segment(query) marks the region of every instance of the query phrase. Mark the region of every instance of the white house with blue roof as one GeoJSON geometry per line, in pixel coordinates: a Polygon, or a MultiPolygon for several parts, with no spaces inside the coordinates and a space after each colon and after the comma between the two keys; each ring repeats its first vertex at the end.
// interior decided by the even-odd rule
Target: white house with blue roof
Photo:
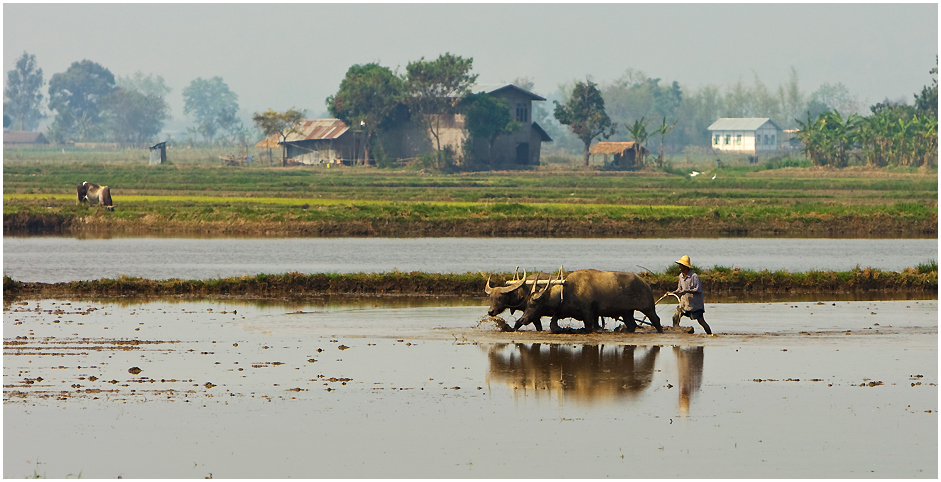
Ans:
{"type": "Polygon", "coordinates": [[[780,128],[768,118],[720,118],[707,128],[711,131],[711,144],[713,149],[725,151],[748,153],[754,153],[774,151],[778,149],[779,135],[780,128]]]}

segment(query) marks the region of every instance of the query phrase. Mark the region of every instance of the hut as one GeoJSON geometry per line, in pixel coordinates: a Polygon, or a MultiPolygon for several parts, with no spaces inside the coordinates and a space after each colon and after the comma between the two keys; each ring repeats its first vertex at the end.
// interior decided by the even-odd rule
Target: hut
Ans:
{"type": "Polygon", "coordinates": [[[166,162],[166,142],[161,142],[149,147],[150,153],[150,165],[158,165],[166,162]]]}
{"type": "Polygon", "coordinates": [[[606,159],[608,155],[613,155],[612,165],[624,169],[638,169],[643,167],[643,158],[648,154],[648,150],[636,142],[599,142],[589,149],[589,153],[593,155],[602,154],[606,159]]]}
{"type": "Polygon", "coordinates": [[[49,143],[42,133],[31,131],[3,131],[3,145],[24,145],[49,144],[49,143]]]}
{"type": "Polygon", "coordinates": [[[259,142],[254,146],[259,149],[270,149],[276,147],[283,147],[285,157],[297,163],[309,165],[327,163],[350,163],[361,160],[363,156],[363,135],[356,131],[349,129],[344,122],[338,119],[316,119],[314,120],[303,120],[282,140],[280,134],[274,134],[259,142]]]}

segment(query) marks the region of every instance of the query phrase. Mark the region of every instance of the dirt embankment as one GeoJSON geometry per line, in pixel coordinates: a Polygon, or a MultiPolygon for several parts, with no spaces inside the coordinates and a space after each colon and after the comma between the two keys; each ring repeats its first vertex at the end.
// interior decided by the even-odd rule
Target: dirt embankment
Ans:
{"type": "MultiPolygon", "coordinates": [[[[21,282],[4,277],[4,297],[50,297],[73,296],[129,297],[150,296],[212,296],[245,298],[300,299],[331,295],[385,296],[394,295],[443,296],[483,296],[487,278],[479,273],[451,274],[419,273],[397,273],[315,274],[292,273],[205,280],[152,280],[136,278],[124,278],[56,283],[21,282]]],[[[922,273],[911,267],[900,273],[865,268],[846,272],[813,272],[809,273],[710,271],[700,273],[705,289],[710,294],[743,295],[754,294],[870,293],[903,294],[918,293],[937,298],[938,282],[937,271],[922,273]]],[[[676,277],[662,274],[644,274],[655,294],[676,289],[676,277]]],[[[504,275],[497,274],[492,278],[495,285],[504,284],[504,275]]]]}
{"type": "Polygon", "coordinates": [[[4,216],[4,235],[69,234],[107,232],[118,234],[242,235],[321,237],[555,237],[566,238],[669,237],[694,233],[698,236],[767,236],[857,238],[884,237],[937,237],[937,220],[904,220],[885,215],[857,216],[829,219],[747,221],[731,218],[723,218],[716,214],[681,220],[641,219],[619,220],[606,219],[562,220],[549,219],[455,220],[391,220],[272,222],[182,222],[171,219],[150,219],[146,217],[132,220],[101,216],[75,216],[21,212],[4,216]]]}

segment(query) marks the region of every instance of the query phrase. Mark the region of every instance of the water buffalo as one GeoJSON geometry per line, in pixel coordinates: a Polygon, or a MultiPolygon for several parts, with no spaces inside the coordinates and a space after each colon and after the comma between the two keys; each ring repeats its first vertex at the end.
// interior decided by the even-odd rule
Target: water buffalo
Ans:
{"type": "MultiPolygon", "coordinates": [[[[525,307],[531,293],[525,286],[527,280],[535,280],[545,273],[535,273],[527,276],[524,269],[524,273],[522,278],[512,282],[506,287],[491,287],[489,276],[485,290],[486,294],[490,297],[491,304],[487,314],[492,317],[496,316],[509,308],[511,315],[517,310],[522,311],[525,307]]],[[[533,322],[535,327],[538,331],[542,331],[542,327],[541,323],[538,319],[533,322]]]]}
{"type": "Polygon", "coordinates": [[[558,332],[557,320],[569,317],[582,321],[587,332],[594,332],[599,329],[598,317],[622,318],[628,330],[633,331],[636,326],[634,322],[634,310],[640,311],[646,315],[659,333],[663,332],[655,307],[655,303],[651,289],[647,283],[634,273],[587,269],[570,272],[564,279],[564,284],[547,285],[545,289],[537,291],[534,285],[523,314],[516,323],[515,329],[530,323],[535,323],[543,316],[552,316],[551,331],[558,332]]]}
{"type": "Polygon", "coordinates": [[[114,207],[110,193],[110,188],[107,186],[100,186],[86,181],[77,185],[78,204],[86,203],[90,205],[100,204],[104,208],[109,211],[113,211],[114,207]]]}

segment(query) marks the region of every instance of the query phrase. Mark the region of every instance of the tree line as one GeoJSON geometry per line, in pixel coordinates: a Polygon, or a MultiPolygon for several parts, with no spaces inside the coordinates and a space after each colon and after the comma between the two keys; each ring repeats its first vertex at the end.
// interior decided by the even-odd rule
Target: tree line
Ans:
{"type": "MultiPolygon", "coordinates": [[[[71,141],[94,142],[114,142],[129,146],[140,146],[152,142],[159,135],[170,116],[170,110],[165,98],[171,91],[161,76],[145,75],[140,72],[124,77],[115,77],[109,69],[88,59],[72,63],[65,72],[56,73],[49,79],[47,108],[54,118],[47,132],[50,142],[65,143],[71,141]]],[[[238,98],[219,76],[208,79],[196,78],[183,91],[184,113],[193,115],[197,124],[187,131],[192,141],[199,137],[211,144],[222,139],[228,142],[248,143],[254,135],[237,118],[238,98]]],[[[34,130],[47,115],[42,112],[44,79],[42,69],[37,66],[35,55],[24,52],[8,75],[4,93],[4,126],[22,130],[34,130]]]]}
{"type": "MultiPolygon", "coordinates": [[[[720,117],[768,117],[783,129],[797,128],[807,156],[817,165],[845,166],[854,158],[873,166],[916,166],[937,161],[937,79],[915,96],[915,105],[888,100],[869,107],[870,115],[864,117],[862,103],[841,83],[825,84],[809,95],[800,90],[795,68],[786,82],[772,89],[755,76],[750,85],[741,81],[723,90],[712,84],[691,90],[674,81],[666,85],[636,69],[629,69],[613,82],[598,84],[589,79],[562,84],[550,98],[554,109],[533,105],[532,118],[554,139],[553,149],[582,153],[587,164],[589,145],[596,140],[636,141],[647,147],[650,141],[659,142],[658,159],[662,164],[664,152],[681,152],[688,146],[710,146],[708,126],[720,117]]],[[[520,128],[505,101],[472,90],[478,76],[472,72],[473,59],[446,53],[433,60],[410,61],[402,74],[375,63],[350,66],[336,93],[325,99],[328,113],[365,134],[364,160],[384,157],[381,135],[408,117],[425,129],[435,146],[435,162],[446,165],[463,156],[467,162],[489,164],[489,154],[456,153],[441,142],[442,122],[450,114],[464,113],[467,132],[490,148],[498,137],[520,128]]],[[[137,74],[116,78],[107,68],[86,59],[51,77],[48,86],[48,110],[55,115],[47,134],[53,142],[108,140],[135,146],[155,140],[170,116],[165,98],[171,91],[160,76],[137,74]]],[[[195,117],[197,123],[186,131],[190,141],[200,138],[207,143],[230,142],[246,145],[254,140],[254,131],[237,120],[238,98],[219,76],[208,79],[196,78],[183,91],[184,113],[195,117]]],[[[4,95],[4,124],[23,130],[34,130],[46,115],[42,113],[44,78],[34,56],[24,52],[8,75],[4,95]]],[[[253,114],[254,126],[267,136],[277,133],[285,137],[307,112],[293,108],[286,112],[267,111],[253,114]]],[[[533,92],[534,81],[519,77],[512,84],[533,92]]]]}

